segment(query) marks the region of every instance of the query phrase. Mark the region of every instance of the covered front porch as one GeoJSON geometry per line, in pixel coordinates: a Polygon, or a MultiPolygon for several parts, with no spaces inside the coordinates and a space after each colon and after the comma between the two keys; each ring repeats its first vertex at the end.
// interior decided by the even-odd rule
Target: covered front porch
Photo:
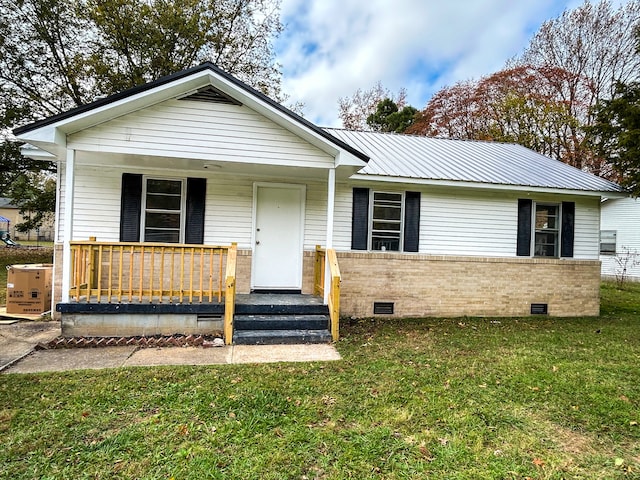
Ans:
{"type": "Polygon", "coordinates": [[[220,334],[227,343],[314,343],[338,340],[339,335],[340,274],[335,251],[317,246],[313,254],[313,292],[309,294],[279,292],[265,293],[237,293],[238,270],[237,266],[238,254],[237,243],[225,246],[161,243],[99,242],[91,240],[70,242],[71,262],[68,274],[70,283],[65,299],[56,305],[56,310],[62,317],[63,334],[69,336],[122,336],[188,334],[220,334]]]}

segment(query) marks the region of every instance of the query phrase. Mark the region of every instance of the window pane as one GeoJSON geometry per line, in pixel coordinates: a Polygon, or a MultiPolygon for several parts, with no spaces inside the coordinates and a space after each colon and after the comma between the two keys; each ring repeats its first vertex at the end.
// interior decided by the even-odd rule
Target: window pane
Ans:
{"type": "Polygon", "coordinates": [[[146,212],[145,217],[145,227],[155,228],[159,228],[180,229],[180,214],[158,213],[146,212]]]}
{"type": "Polygon", "coordinates": [[[401,220],[401,207],[383,206],[374,206],[373,218],[383,220],[401,220]]]}
{"type": "Polygon", "coordinates": [[[373,206],[371,238],[371,249],[382,251],[399,251],[401,247],[402,213],[402,194],[394,193],[374,192],[373,197],[373,206]]]}
{"type": "Polygon", "coordinates": [[[374,221],[373,224],[373,230],[376,231],[390,231],[394,232],[400,230],[400,223],[398,222],[388,222],[374,221]]]}
{"type": "Polygon", "coordinates": [[[373,234],[372,237],[372,250],[393,251],[400,251],[400,241],[399,236],[382,236],[373,234]]]}
{"type": "Polygon", "coordinates": [[[535,256],[557,257],[557,232],[536,232],[535,237],[535,256]]]}
{"type": "Polygon", "coordinates": [[[158,230],[151,228],[145,228],[145,240],[143,241],[149,242],[172,243],[179,243],[180,239],[180,234],[179,230],[158,230]]]}
{"type": "Polygon", "coordinates": [[[146,205],[147,209],[175,210],[178,211],[181,209],[181,196],[170,196],[159,194],[147,194],[147,201],[146,205]]]}
{"type": "Polygon", "coordinates": [[[182,185],[182,181],[176,180],[150,179],[147,179],[147,193],[157,193],[166,194],[181,195],[182,185]]]}
{"type": "Polygon", "coordinates": [[[402,194],[388,193],[374,192],[374,202],[379,203],[395,203],[400,205],[402,200],[402,194]]]}
{"type": "Polygon", "coordinates": [[[558,229],[558,222],[557,224],[558,217],[558,205],[536,205],[536,224],[535,226],[536,230],[545,229],[558,229]]]}

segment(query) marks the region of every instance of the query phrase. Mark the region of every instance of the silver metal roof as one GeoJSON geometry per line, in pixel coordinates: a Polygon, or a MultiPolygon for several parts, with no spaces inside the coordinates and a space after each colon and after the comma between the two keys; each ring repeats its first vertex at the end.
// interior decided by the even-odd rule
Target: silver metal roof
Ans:
{"type": "Polygon", "coordinates": [[[490,184],[601,192],[624,192],[623,188],[616,184],[535,152],[520,145],[494,142],[459,140],[385,133],[365,132],[326,128],[327,132],[369,156],[369,162],[358,174],[403,178],[468,182],[490,184]]]}

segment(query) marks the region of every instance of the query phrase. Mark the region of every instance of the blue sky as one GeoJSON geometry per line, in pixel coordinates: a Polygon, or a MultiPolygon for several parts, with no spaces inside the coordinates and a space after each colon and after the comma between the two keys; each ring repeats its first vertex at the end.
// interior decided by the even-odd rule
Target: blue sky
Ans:
{"type": "MultiPolygon", "coordinates": [[[[422,109],[431,96],[443,86],[492,73],[503,68],[506,60],[520,53],[544,21],[559,16],[564,10],[579,7],[583,0],[281,0],[281,19],[286,29],[276,43],[277,60],[283,69],[283,92],[289,95],[291,102],[304,102],[304,117],[321,126],[340,126],[338,115],[338,98],[351,96],[358,88],[369,89],[378,81],[395,93],[401,88],[407,89],[407,101],[417,108],[422,109]]],[[[611,2],[617,7],[624,1],[620,0],[611,2]]]]}

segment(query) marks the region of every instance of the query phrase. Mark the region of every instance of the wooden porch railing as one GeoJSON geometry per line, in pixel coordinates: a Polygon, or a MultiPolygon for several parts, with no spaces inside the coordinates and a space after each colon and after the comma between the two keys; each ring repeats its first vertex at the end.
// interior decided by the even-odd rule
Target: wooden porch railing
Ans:
{"type": "MultiPolygon", "coordinates": [[[[90,240],[71,242],[71,287],[69,292],[70,300],[77,302],[98,303],[128,302],[169,303],[220,302],[225,294],[226,280],[223,276],[224,263],[229,270],[229,252],[236,249],[235,245],[225,246],[149,243],[98,242],[90,240]]],[[[235,275],[235,253],[233,271],[235,275]]]]}
{"type": "Polygon", "coordinates": [[[320,246],[316,246],[315,262],[314,269],[314,295],[322,296],[324,299],[325,287],[325,281],[326,263],[328,262],[330,277],[328,301],[328,305],[330,316],[330,329],[334,342],[339,339],[340,298],[340,287],[341,277],[336,253],[334,249],[325,249],[320,246]]]}

